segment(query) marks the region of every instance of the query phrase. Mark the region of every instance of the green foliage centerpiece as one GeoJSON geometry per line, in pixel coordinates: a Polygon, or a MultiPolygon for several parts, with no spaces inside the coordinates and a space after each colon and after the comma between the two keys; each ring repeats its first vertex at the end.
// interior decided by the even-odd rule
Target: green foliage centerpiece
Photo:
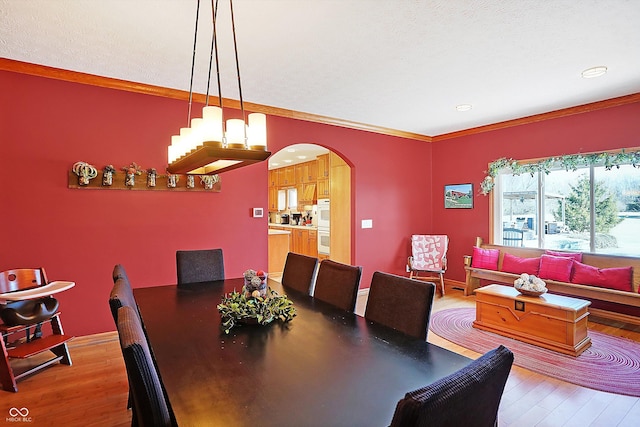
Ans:
{"type": "Polygon", "coordinates": [[[266,325],[278,319],[286,323],[295,317],[296,311],[292,301],[285,295],[279,295],[276,291],[266,287],[266,274],[261,271],[248,270],[244,272],[245,284],[241,292],[234,291],[224,296],[221,302],[217,307],[220,313],[222,321],[221,327],[227,335],[237,323],[266,325]]]}

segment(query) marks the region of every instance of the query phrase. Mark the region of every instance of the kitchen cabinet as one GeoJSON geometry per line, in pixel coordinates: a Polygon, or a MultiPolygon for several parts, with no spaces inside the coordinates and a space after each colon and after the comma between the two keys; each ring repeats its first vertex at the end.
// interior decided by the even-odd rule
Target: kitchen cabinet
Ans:
{"type": "Polygon", "coordinates": [[[295,174],[296,184],[315,183],[317,179],[318,171],[318,164],[317,160],[313,161],[301,163],[295,166],[296,170],[295,174]]]}
{"type": "Polygon", "coordinates": [[[277,230],[270,227],[268,238],[268,274],[279,273],[283,272],[284,267],[286,260],[286,258],[290,248],[290,232],[283,230],[277,230]]]}
{"type": "Polygon", "coordinates": [[[299,185],[304,183],[304,165],[305,164],[301,163],[294,166],[295,172],[295,181],[296,185],[299,185]]]}
{"type": "MultiPolygon", "coordinates": [[[[293,228],[283,228],[286,230],[290,230],[291,234],[290,251],[300,254],[314,257],[318,257],[317,240],[317,230],[314,229],[300,228],[291,227],[293,228]]],[[[269,228],[275,228],[274,226],[269,228]]]]}
{"type": "Polygon", "coordinates": [[[324,179],[324,178],[328,179],[330,175],[330,158],[329,154],[326,154],[317,156],[317,179],[324,179]]]}
{"type": "Polygon", "coordinates": [[[278,211],[278,187],[273,186],[275,187],[269,187],[268,190],[268,209],[271,213],[272,212],[278,211]]]}
{"type": "Polygon", "coordinates": [[[317,233],[317,230],[308,230],[308,250],[307,255],[313,257],[317,257],[318,255],[317,233]]]}
{"type": "Polygon", "coordinates": [[[330,198],[330,180],[328,179],[320,179],[320,177],[317,181],[317,198],[319,199],[323,199],[330,198]]]}
{"type": "Polygon", "coordinates": [[[295,186],[295,166],[289,166],[284,168],[276,169],[278,176],[278,185],[282,187],[283,186],[295,186]]]}
{"type": "Polygon", "coordinates": [[[277,169],[273,169],[268,171],[268,177],[269,187],[277,187],[278,185],[278,174],[277,169]]]}

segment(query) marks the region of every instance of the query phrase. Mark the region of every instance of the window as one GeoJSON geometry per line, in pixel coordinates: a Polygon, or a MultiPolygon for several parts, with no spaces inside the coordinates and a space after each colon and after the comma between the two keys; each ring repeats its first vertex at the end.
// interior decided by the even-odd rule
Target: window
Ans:
{"type": "Polygon", "coordinates": [[[588,166],[584,166],[568,171],[561,166],[551,166],[544,170],[514,174],[510,168],[501,170],[494,178],[495,186],[493,192],[494,214],[494,230],[493,243],[498,244],[632,256],[640,256],[640,169],[628,164],[606,168],[599,163],[588,166]]]}

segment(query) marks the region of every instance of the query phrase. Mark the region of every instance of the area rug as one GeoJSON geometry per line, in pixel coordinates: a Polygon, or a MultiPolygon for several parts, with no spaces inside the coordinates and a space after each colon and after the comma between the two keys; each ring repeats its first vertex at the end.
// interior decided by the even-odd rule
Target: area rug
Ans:
{"type": "Polygon", "coordinates": [[[592,346],[577,357],[569,356],[489,332],[471,327],[475,317],[475,308],[455,308],[432,313],[431,317],[430,328],[434,333],[449,341],[479,353],[484,353],[502,344],[514,353],[514,364],[523,368],[581,386],[603,391],[632,396],[640,398],[640,343],[628,339],[612,336],[589,329],[592,346]]]}

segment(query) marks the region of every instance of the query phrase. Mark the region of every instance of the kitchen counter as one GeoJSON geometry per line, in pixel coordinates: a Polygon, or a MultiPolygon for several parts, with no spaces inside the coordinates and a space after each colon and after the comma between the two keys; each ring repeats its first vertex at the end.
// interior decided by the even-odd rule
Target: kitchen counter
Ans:
{"type": "Polygon", "coordinates": [[[271,227],[268,231],[268,234],[271,235],[285,234],[287,235],[291,234],[291,231],[281,230],[271,229],[271,227]]]}
{"type": "Polygon", "coordinates": [[[299,229],[304,229],[317,230],[317,226],[313,225],[314,226],[297,225],[283,224],[269,223],[269,227],[278,227],[282,228],[299,229]]]}

